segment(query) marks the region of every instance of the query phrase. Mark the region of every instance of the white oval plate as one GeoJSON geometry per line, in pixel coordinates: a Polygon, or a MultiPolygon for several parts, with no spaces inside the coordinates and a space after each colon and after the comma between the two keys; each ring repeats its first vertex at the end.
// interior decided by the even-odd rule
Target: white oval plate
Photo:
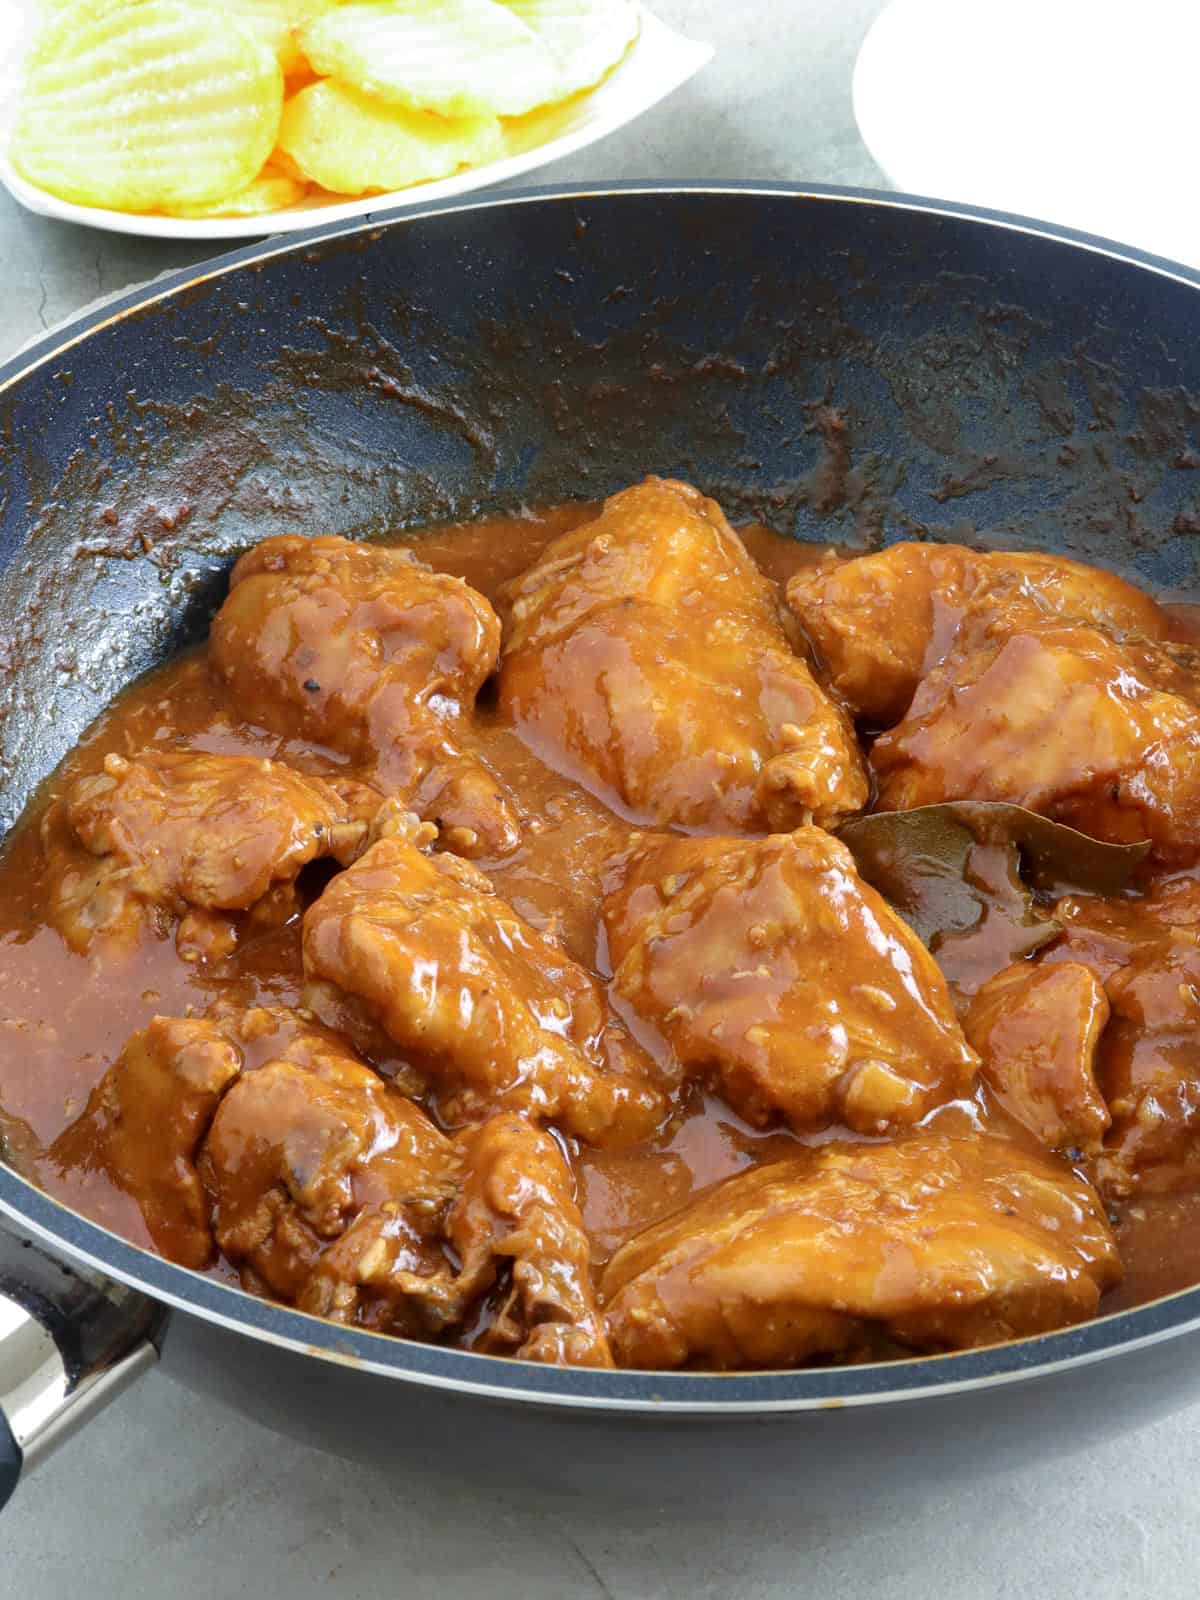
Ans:
{"type": "MultiPolygon", "coordinates": [[[[6,135],[0,142],[0,182],[21,205],[40,215],[119,233],[173,239],[237,239],[294,231],[322,223],[349,219],[410,202],[415,207],[487,187],[530,172],[572,154],[623,127],[675,91],[713,57],[712,46],[680,37],[643,7],[639,35],[625,57],[594,90],[521,119],[521,149],[508,157],[439,181],[354,199],[317,199],[250,218],[181,219],[87,207],[62,200],[20,178],[8,161],[6,135]]],[[[16,63],[16,43],[23,26],[22,8],[11,0],[0,0],[0,62],[16,63]]],[[[7,66],[0,91],[11,106],[16,73],[7,66]]]]}
{"type": "Polygon", "coordinates": [[[892,0],[873,25],[860,50],[853,82],[854,111],[866,146],[894,184],[908,192],[1037,217],[1124,242],[1200,267],[1200,210],[1195,201],[1195,75],[1200,53],[1200,4],[1192,0],[945,0],[892,0]]]}

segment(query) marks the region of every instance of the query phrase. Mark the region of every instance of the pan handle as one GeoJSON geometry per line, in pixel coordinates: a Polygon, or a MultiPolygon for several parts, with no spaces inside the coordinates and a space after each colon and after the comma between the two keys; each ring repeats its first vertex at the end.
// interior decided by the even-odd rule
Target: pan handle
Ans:
{"type": "Polygon", "coordinates": [[[0,1508],[6,1503],[20,1476],[151,1365],[157,1357],[155,1341],[165,1317],[163,1308],[140,1294],[85,1267],[65,1264],[23,1235],[0,1229],[0,1508]]]}

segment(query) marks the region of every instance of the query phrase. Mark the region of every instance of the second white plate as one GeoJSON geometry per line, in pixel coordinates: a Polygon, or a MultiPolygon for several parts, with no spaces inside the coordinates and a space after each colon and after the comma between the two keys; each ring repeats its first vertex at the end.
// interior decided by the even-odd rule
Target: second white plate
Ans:
{"type": "Polygon", "coordinates": [[[1037,217],[1128,243],[1200,267],[1200,210],[1195,203],[1195,72],[1200,53],[1200,5],[1190,0],[990,0],[892,0],[863,42],[854,75],[854,110],[865,144],[892,181],[905,191],[1037,217]]]}

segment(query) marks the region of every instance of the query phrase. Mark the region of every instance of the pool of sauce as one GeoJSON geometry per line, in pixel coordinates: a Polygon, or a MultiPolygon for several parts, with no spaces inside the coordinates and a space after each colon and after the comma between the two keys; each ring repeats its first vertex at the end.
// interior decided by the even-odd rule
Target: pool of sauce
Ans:
{"type": "MultiPolygon", "coordinates": [[[[48,802],[80,775],[97,770],[107,753],[179,748],[282,758],[317,774],[338,771],[346,762],[331,751],[268,734],[240,720],[209,675],[205,652],[185,654],[134,685],[101,717],[42,790],[0,852],[0,1145],[10,1162],[57,1198],[143,1247],[151,1244],[137,1204],[113,1185],[102,1167],[62,1169],[44,1152],[78,1114],[131,1033],[155,1016],[202,1012],[214,1002],[300,1004],[300,921],[245,941],[223,962],[199,967],[177,958],[173,939],[148,935],[127,959],[76,956],[45,921],[46,882],[38,822],[48,802]]],[[[554,928],[576,959],[607,975],[599,921],[600,877],[606,862],[626,845],[633,827],[578,785],[547,770],[500,720],[484,694],[471,738],[536,820],[517,855],[485,866],[501,891],[532,924],[554,928]]],[[[623,1239],[684,1204],[694,1191],[757,1162],[776,1159],[801,1141],[788,1131],[761,1132],[744,1123],[719,1100],[696,1090],[653,1142],[630,1150],[573,1149],[584,1215],[599,1267],[623,1239]]],[[[595,508],[577,505],[514,518],[430,530],[410,541],[429,565],[461,576],[492,599],[503,582],[531,565],[551,539],[595,514],[595,508]]],[[[1181,1232],[1200,1241],[1200,1196],[1149,1201],[1118,1221],[1127,1279],[1105,1308],[1129,1305],[1200,1280],[1200,1248],[1178,1248],[1181,1232]]],[[[781,584],[798,568],[819,559],[823,551],[751,525],[740,532],[766,575],[781,584]]],[[[981,1101],[946,1106],[934,1115],[945,1126],[1001,1115],[981,1101]]],[[[1175,607],[1178,637],[1200,637],[1200,607],[1175,607]]],[[[220,1261],[212,1272],[236,1282],[234,1269],[220,1261]]]]}

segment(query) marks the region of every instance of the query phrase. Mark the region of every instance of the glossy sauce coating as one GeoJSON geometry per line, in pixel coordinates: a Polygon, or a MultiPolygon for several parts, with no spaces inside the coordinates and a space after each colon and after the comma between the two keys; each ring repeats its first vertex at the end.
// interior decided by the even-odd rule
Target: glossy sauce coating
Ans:
{"type": "Polygon", "coordinates": [[[710,1081],[745,1118],[763,1127],[780,1118],[798,1132],[838,1122],[864,1135],[884,1135],[918,1121],[935,1107],[971,1091],[979,1064],[964,1040],[944,977],[916,935],[859,876],[847,847],[820,828],[809,826],[759,839],[651,837],[616,867],[622,886],[604,902],[615,993],[647,1024],[658,1029],[685,1073],[710,1081]]]}
{"type": "MultiPolygon", "coordinates": [[[[182,960],[173,940],[151,925],[139,925],[122,953],[74,952],[46,921],[47,877],[37,819],[75,777],[102,771],[106,756],[181,749],[287,761],[300,771],[336,781],[351,767],[346,753],[252,726],[237,717],[201,652],[182,658],[132,687],[99,721],[56,775],[0,855],[0,1133],[9,1159],[60,1199],[141,1244],[153,1245],[141,1210],[93,1160],[66,1160],[50,1147],[79,1114],[130,1036],[158,1016],[200,1015],[218,1001],[233,1007],[302,1004],[300,917],[249,931],[227,959],[207,963],[182,960]]],[[[579,964],[606,974],[610,962],[599,914],[605,867],[633,843],[636,826],[574,782],[545,767],[502,719],[485,684],[473,720],[454,723],[455,755],[482,756],[518,802],[525,820],[523,844],[513,853],[480,862],[500,893],[532,928],[554,930],[579,964]]],[[[794,1156],[802,1146],[824,1143],[832,1132],[754,1128],[697,1083],[685,1090],[679,1109],[653,1139],[630,1148],[572,1147],[582,1212],[597,1269],[634,1233],[674,1213],[697,1190],[754,1166],[794,1156]]],[[[550,542],[595,515],[595,508],[573,506],[529,517],[427,532],[414,541],[420,559],[495,598],[503,584],[529,569],[550,542]]],[[[1179,1264],[1155,1227],[1168,1228],[1187,1197],[1165,1197],[1139,1206],[1130,1223],[1121,1301],[1128,1304],[1178,1285],[1179,1264]]],[[[823,552],[751,527],[741,537],[772,584],[778,584],[820,559],[823,552]]],[[[951,1136],[993,1121],[1008,1137],[1033,1142],[979,1091],[974,1099],[952,1100],[931,1114],[936,1129],[951,1136]]],[[[221,1256],[208,1270],[236,1279],[237,1271],[221,1256]]]]}
{"type": "Polygon", "coordinates": [[[612,803],[651,824],[721,833],[784,831],[811,821],[830,828],[868,803],[869,787],[850,719],[821,689],[789,638],[780,601],[717,505],[688,484],[652,477],[609,498],[597,520],[551,543],[538,562],[500,592],[508,614],[499,677],[499,708],[553,769],[579,778],[612,803]]]}

